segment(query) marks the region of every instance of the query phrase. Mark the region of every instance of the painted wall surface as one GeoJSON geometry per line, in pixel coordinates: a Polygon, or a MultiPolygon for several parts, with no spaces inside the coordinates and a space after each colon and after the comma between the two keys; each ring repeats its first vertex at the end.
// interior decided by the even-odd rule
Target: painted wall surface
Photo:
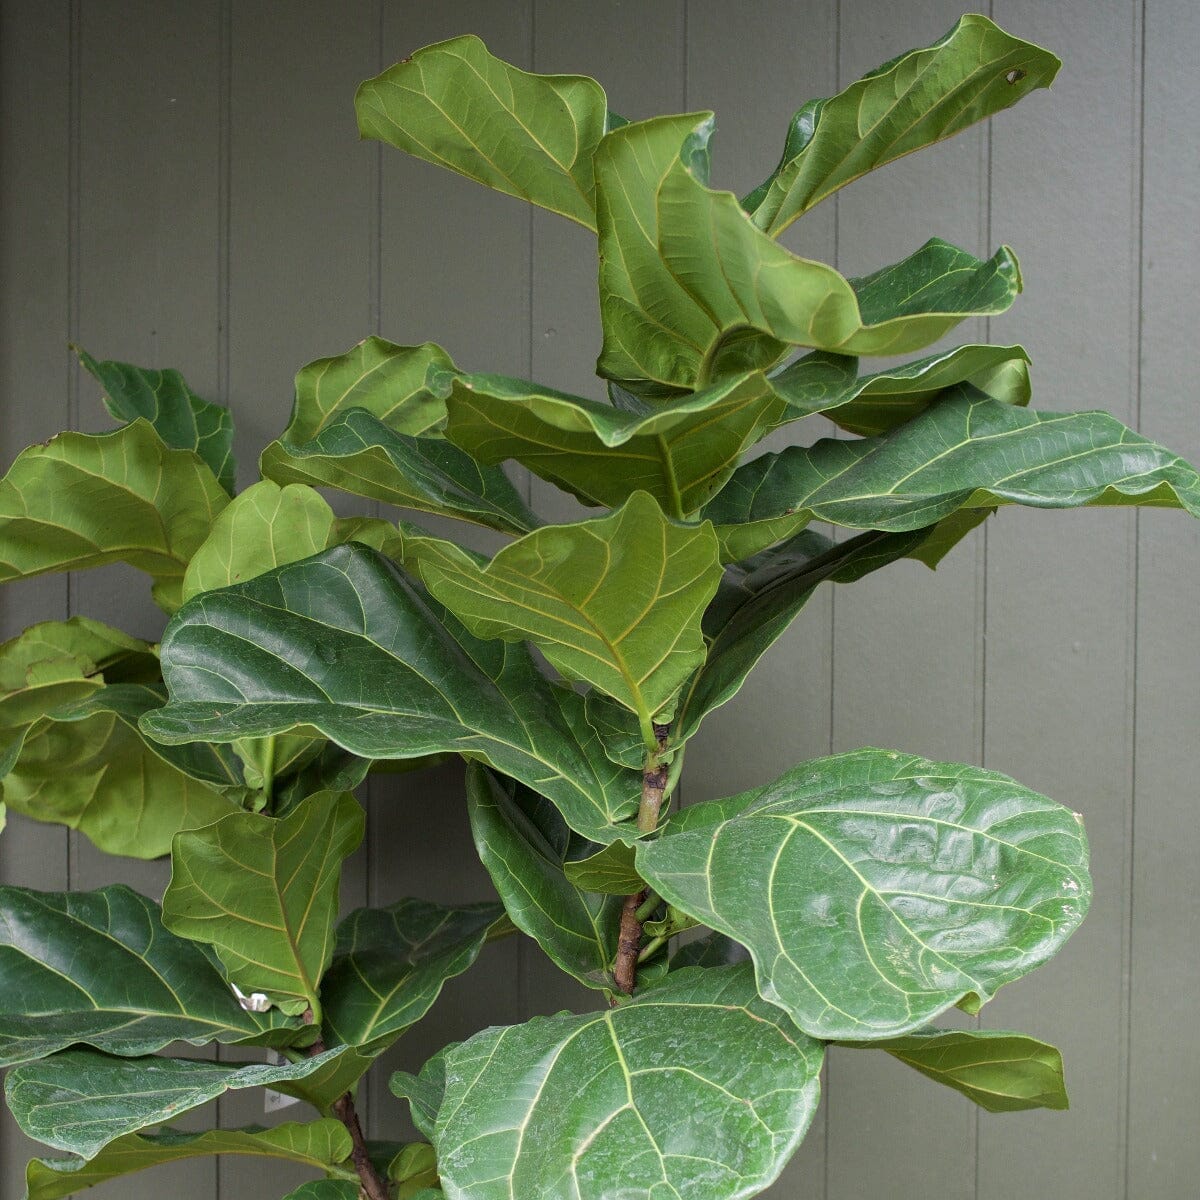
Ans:
{"type": "MultiPolygon", "coordinates": [[[[68,341],[104,357],[181,369],[196,390],[233,407],[244,474],[287,418],[295,369],[376,331],[405,344],[437,339],[459,363],[598,395],[591,368],[598,345],[593,251],[586,231],[357,138],[351,101],[356,82],[425,43],[471,30],[517,65],[597,75],[616,110],[630,117],[710,107],[719,113],[714,182],[746,190],[774,165],[790,113],[912,45],[927,45],[957,19],[960,0],[664,0],[651,4],[605,0],[291,0],[4,0],[0,13],[0,457],[65,428],[104,428],[95,385],[74,366],[68,341]]],[[[1058,1200],[1189,1200],[1200,1177],[1200,1037],[1197,1010],[1200,855],[1193,762],[1200,716],[1200,527],[1176,512],[1002,513],[933,572],[906,562],[841,591],[822,592],[690,753],[683,789],[688,801],[744,789],[809,756],[871,743],[999,768],[1084,813],[1093,849],[1096,899],[1087,924],[1056,961],[987,1006],[982,1021],[1054,1040],[1066,1053],[1073,1104],[1069,1113],[990,1117],[880,1055],[832,1053],[824,1106],[802,1150],[770,1195],[781,1200],[1054,1197],[1058,1200]]],[[[1035,405],[1044,409],[1102,408],[1200,461],[1196,400],[1200,243],[1200,6],[1189,0],[993,0],[987,11],[1011,31],[1054,48],[1066,62],[1057,84],[989,124],[852,186],[792,228],[787,244],[855,275],[901,257],[935,233],[983,255],[1005,241],[1022,255],[1027,289],[1011,315],[964,326],[958,339],[1024,343],[1034,359],[1035,405]]],[[[348,872],[343,905],[386,904],[408,894],[444,901],[484,898],[490,889],[470,850],[457,770],[371,782],[369,839],[348,872]]],[[[413,1070],[434,1048],[482,1027],[589,1001],[526,944],[495,944],[388,1060],[413,1070]]],[[[0,841],[0,881],[43,888],[91,888],[118,878],[158,895],[166,867],[105,859],[80,838],[14,817],[0,841]]],[[[116,569],[7,587],[0,595],[4,637],[37,620],[85,613],[152,637],[162,622],[140,581],[116,569]]],[[[162,1169],[97,1190],[98,1197],[230,1200],[285,1193],[288,1177],[228,1158],[162,1169]]],[[[28,1145],[8,1122],[0,1125],[0,1199],[18,1200],[28,1145]]],[[[373,1133],[396,1133],[403,1113],[379,1073],[364,1098],[373,1133]]],[[[236,1096],[200,1116],[230,1124],[266,1122],[261,1097],[236,1096]]],[[[524,480],[533,501],[555,517],[571,512],[546,484],[524,480]]]]}

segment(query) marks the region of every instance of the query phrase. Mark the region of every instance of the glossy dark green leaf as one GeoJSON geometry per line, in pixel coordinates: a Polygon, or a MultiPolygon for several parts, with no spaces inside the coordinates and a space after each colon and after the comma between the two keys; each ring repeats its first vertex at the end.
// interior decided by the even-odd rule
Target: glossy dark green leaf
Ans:
{"type": "Polygon", "coordinates": [[[344,1043],[360,1047],[366,1055],[379,1053],[428,1012],[447,980],[467,970],[503,917],[503,907],[490,902],[452,908],[407,898],[382,909],[362,908],[350,914],[339,927],[333,960],[320,985],[327,1044],[344,1043]]]}
{"type": "Polygon", "coordinates": [[[6,1077],[5,1092],[10,1112],[25,1134],[45,1144],[90,1159],[116,1139],[163,1123],[203,1105],[232,1090],[263,1086],[308,1099],[306,1080],[327,1068],[330,1061],[344,1053],[340,1049],[279,1066],[229,1064],[152,1056],[119,1058],[79,1047],[14,1067],[6,1077]]]}
{"type": "Polygon", "coordinates": [[[721,933],[711,932],[705,936],[698,938],[682,946],[671,956],[670,965],[672,971],[692,966],[708,968],[730,965],[750,961],[749,950],[721,933]]]}
{"type": "Polygon", "coordinates": [[[0,887],[0,1066],[46,1056],[79,1041],[116,1055],[140,1055],[157,1051],[172,1042],[283,1045],[304,1038],[301,1030],[275,1012],[258,1014],[244,1010],[206,953],[194,943],[177,937],[163,927],[157,904],[122,885],[112,885],[94,892],[39,892],[13,887],[0,887]]]}
{"type": "Polygon", "coordinates": [[[195,451],[209,467],[227,493],[234,493],[236,464],[233,455],[233,418],[228,408],[204,400],[190,390],[179,371],[147,369],[116,361],[98,361],[85,351],[78,350],[80,363],[103,386],[105,406],[113,417],[127,423],[142,417],[149,422],[169,447],[195,451]]]}
{"type": "Polygon", "coordinates": [[[536,526],[537,521],[499,467],[480,466],[464,451],[440,438],[415,436],[395,431],[366,410],[351,408],[330,420],[310,441],[300,443],[282,440],[271,443],[262,454],[261,467],[264,476],[277,482],[329,487],[401,507],[458,518],[511,533],[522,533],[536,526]]]}
{"type": "Polygon", "coordinates": [[[606,517],[571,524],[547,526],[503,548],[482,568],[471,555],[444,541],[412,539],[413,553],[428,589],[478,637],[537,642],[549,662],[569,679],[587,681],[637,714],[647,745],[655,745],[651,722],[705,656],[699,620],[721,577],[715,539],[709,526],[684,526],[670,522],[650,495],[636,492],[619,510],[606,517]]]}
{"type": "Polygon", "coordinates": [[[121,560],[152,575],[156,601],[169,612],[178,606],[183,575],[188,562],[230,499],[208,466],[192,451],[168,448],[147,420],[139,419],[115,432],[99,435],[65,433],[22,451],[0,483],[0,582],[47,573],[83,569],[121,560]]]}
{"type": "Polygon", "coordinates": [[[264,993],[277,1002],[308,1004],[319,1013],[318,985],[333,953],[337,898],[342,862],[359,846],[364,830],[364,813],[350,794],[326,792],[310,796],[281,818],[242,811],[206,828],[178,835],[172,853],[172,878],[163,899],[163,923],[177,935],[213,945],[230,979],[246,993],[264,993]]]}
{"type": "Polygon", "coordinates": [[[530,74],[492,56],[478,37],[467,35],[425,47],[359,87],[355,100],[360,134],[378,139],[425,160],[450,169],[500,191],[555,211],[589,228],[596,228],[592,156],[608,122],[605,92],[595,80],[583,76],[530,74]]]}
{"type": "Polygon", "coordinates": [[[883,164],[944,139],[1011,106],[1033,89],[1050,86],[1061,64],[1055,56],[1037,46],[1011,37],[985,17],[968,13],[938,42],[890,60],[835,96],[806,103],[792,118],[781,162],[772,175],[742,202],[757,226],[774,235],[837,189],[883,164]]]}
{"type": "Polygon", "coordinates": [[[362,757],[403,759],[448,752],[477,757],[552,799],[573,829],[592,840],[604,842],[637,834],[628,820],[638,811],[641,777],[610,762],[584,717],[582,697],[545,679],[524,646],[476,640],[439,609],[417,585],[372,550],[356,545],[339,547],[230,589],[195,597],[163,634],[162,659],[172,703],[141,720],[150,737],[169,742],[199,740],[225,741],[311,727],[362,757]]]}
{"type": "Polygon", "coordinates": [[[448,1052],[446,1094],[438,1116],[435,1141],[443,1186],[457,1200],[505,1200],[513,1196],[569,1196],[582,1200],[609,1200],[616,1196],[692,1196],[715,1200],[756,1195],[775,1179],[807,1128],[817,1104],[822,1047],[796,1031],[783,1014],[756,996],[749,966],[680,972],[633,1001],[600,1013],[537,1018],[519,1026],[487,1030],[448,1052]]]}
{"type": "Polygon", "coordinates": [[[90,1161],[78,1157],[31,1160],[27,1170],[27,1200],[61,1200],[93,1186],[158,1165],[212,1155],[240,1155],[293,1162],[324,1171],[348,1160],[352,1147],[349,1134],[339,1120],[323,1119],[307,1123],[286,1123],[270,1129],[255,1128],[186,1132],[165,1128],[154,1134],[130,1133],[111,1142],[90,1161]]]}
{"type": "Polygon", "coordinates": [[[591,988],[612,990],[611,964],[615,958],[622,900],[616,897],[592,894],[578,888],[564,873],[564,861],[570,846],[570,833],[554,806],[543,797],[509,781],[502,781],[478,764],[469,765],[467,779],[468,812],[476,848],[515,926],[534,939],[557,966],[591,988]]]}
{"type": "Polygon", "coordinates": [[[281,439],[297,445],[313,439],[332,421],[352,408],[365,409],[393,431],[420,435],[445,420],[444,399],[455,367],[444,349],[432,343],[413,346],[399,345],[372,335],[341,355],[320,359],[305,366],[296,376],[294,405],[290,421],[281,439]]]}
{"type": "Polygon", "coordinates": [[[1015,256],[1005,247],[986,263],[936,238],[904,260],[858,280],[847,280],[829,265],[796,257],[753,225],[732,194],[705,186],[712,114],[696,113],[643,121],[622,127],[604,139],[595,156],[601,257],[600,288],[604,341],[598,365],[599,373],[638,394],[665,396],[706,386],[710,381],[771,365],[793,344],[850,354],[890,355],[911,352],[933,343],[968,316],[1004,312],[1021,288],[1015,256]]]}
{"type": "Polygon", "coordinates": [[[915,419],[880,438],[856,440],[824,439],[807,448],[796,447],[755,459],[741,467],[705,510],[731,554],[765,528],[773,538],[818,519],[853,528],[905,531],[933,524],[959,511],[1014,503],[1043,508],[1073,508],[1092,505],[1141,505],[1179,507],[1200,516],[1200,475],[1179,457],[1125,427],[1106,412],[1041,413],[1001,403],[966,390],[946,396],[915,419]]]}
{"type": "Polygon", "coordinates": [[[743,452],[783,417],[787,405],[761,372],[751,372],[673,401],[649,414],[629,414],[604,404],[500,376],[464,375],[455,380],[447,405],[446,436],[481,462],[496,464],[512,458],[588,504],[617,507],[639,489],[652,495],[664,512],[680,519],[699,508],[726,480],[743,452]]]}
{"type": "Polygon", "coordinates": [[[634,848],[623,842],[614,842],[592,854],[578,859],[570,859],[563,863],[563,872],[569,882],[582,891],[608,895],[626,896],[642,890],[644,883],[636,872],[634,848]]]}
{"type": "Polygon", "coordinates": [[[785,1010],[804,1031],[823,1039],[873,1040],[914,1030],[956,1003],[974,1012],[1001,986],[1020,977],[1051,957],[1085,917],[1091,896],[1083,822],[1071,812],[998,773],[960,764],[945,764],[883,750],[862,750],[801,764],[765,787],[686,809],[670,818],[660,839],[638,845],[638,869],[660,896],[751,950],[762,995],[785,1010]]]}
{"type": "Polygon", "coordinates": [[[839,1043],[848,1046],[883,1050],[931,1079],[962,1093],[988,1112],[1009,1112],[1040,1108],[1063,1110],[1069,1108],[1061,1053],[1051,1045],[1020,1033],[978,1029],[974,1030],[921,1030],[906,1036],[867,1043],[839,1043]]]}

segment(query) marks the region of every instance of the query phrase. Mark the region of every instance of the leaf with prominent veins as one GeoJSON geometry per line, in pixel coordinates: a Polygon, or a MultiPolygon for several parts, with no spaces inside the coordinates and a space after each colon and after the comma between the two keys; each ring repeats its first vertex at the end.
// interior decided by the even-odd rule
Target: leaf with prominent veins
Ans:
{"type": "Polygon", "coordinates": [[[888,751],[862,750],[801,764],[763,788],[685,809],[668,820],[660,839],[637,846],[637,870],[665,900],[747,947],[753,956],[760,992],[814,1038],[873,1040],[915,1030],[955,1003],[975,1012],[999,987],[1026,974],[1055,953],[1088,912],[1091,890],[1083,825],[1073,813],[1002,775],[963,764],[945,764],[888,751]]]}
{"type": "Polygon", "coordinates": [[[153,739],[173,743],[201,740],[224,742],[298,729],[313,729],[366,759],[409,759],[449,752],[481,759],[553,800],[573,829],[595,842],[637,835],[629,820],[637,811],[642,777],[611,763],[583,715],[583,697],[546,679],[524,646],[476,640],[390,562],[366,547],[351,544],[275,570],[247,583],[192,599],[164,634],[161,659],[172,702],[142,718],[142,726],[153,739]]]}
{"type": "Polygon", "coordinates": [[[673,1200],[736,1200],[757,1195],[776,1178],[806,1131],[817,1105],[823,1047],[797,1031],[782,1013],[756,996],[750,967],[681,971],[632,1001],[600,1013],[537,1018],[517,1026],[486,1030],[446,1054],[446,1085],[434,1136],[442,1185],[453,1200],[510,1200],[514,1196],[552,1196],[570,1200],[611,1200],[623,1196],[673,1200]]]}
{"type": "Polygon", "coordinates": [[[244,1011],[204,949],[165,930],[157,904],[119,884],[91,892],[59,893],[0,887],[0,1067],[43,1057],[78,1042],[118,1055],[142,1055],[159,1050],[172,1042],[285,1045],[304,1039],[300,1027],[274,1011],[260,1014],[244,1011]]]}
{"type": "Polygon", "coordinates": [[[264,992],[276,1002],[319,1010],[318,983],[333,954],[337,896],[342,863],[359,845],[364,831],[364,813],[352,794],[323,792],[308,797],[280,818],[249,812],[236,813],[206,828],[177,836],[172,852],[172,877],[163,899],[163,922],[176,935],[212,944],[230,979],[245,993],[264,992]]]}
{"type": "Polygon", "coordinates": [[[491,55],[480,38],[469,35],[427,46],[359,87],[355,100],[360,132],[503,192],[564,215],[588,228],[595,229],[592,157],[609,121],[604,91],[593,78],[570,75],[539,75],[525,72],[491,55]]]}
{"type": "Polygon", "coordinates": [[[887,62],[835,96],[806,103],[790,121],[782,160],[771,176],[741,202],[757,226],[774,236],[834,191],[881,165],[944,139],[1011,106],[1035,88],[1049,87],[1061,64],[1054,55],[1036,45],[1013,38],[982,15],[965,14],[945,36],[929,47],[913,50],[887,62]]]}

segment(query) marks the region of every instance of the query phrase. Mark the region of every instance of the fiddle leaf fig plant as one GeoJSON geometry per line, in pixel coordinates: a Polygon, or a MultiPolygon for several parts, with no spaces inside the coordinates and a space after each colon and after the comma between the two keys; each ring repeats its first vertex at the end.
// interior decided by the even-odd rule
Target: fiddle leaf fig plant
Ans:
{"type": "Polygon", "coordinates": [[[0,484],[0,581],[121,561],[145,573],[170,622],[154,644],[80,616],[34,626],[0,648],[0,766],[4,804],[15,816],[71,826],[109,854],[172,859],[162,902],[117,885],[78,894],[0,887],[0,1054],[9,1109],[27,1134],[68,1155],[29,1164],[29,1200],[48,1200],[158,1164],[214,1153],[288,1160],[315,1172],[296,1198],[747,1198],[771,1186],[813,1120],[826,1044],[886,1053],[991,1111],[1066,1107],[1061,1057],[1024,1032],[938,1027],[954,1006],[971,1012],[1053,955],[1086,917],[1091,891],[1083,818],[997,772],[872,747],[803,763],[740,794],[682,808],[675,805],[687,747],[823,583],[849,584],[904,557],[934,565],[997,507],[1176,506],[1200,517],[1200,477],[1190,465],[1101,412],[1034,411],[1027,354],[1017,345],[933,346],[967,318],[1003,314],[1022,289],[1016,254],[1003,246],[985,260],[936,238],[860,279],[791,253],[777,235],[857,176],[996,114],[1055,77],[1057,58],[970,15],[943,37],[796,111],[777,168],[742,198],[709,186],[712,112],[622,119],[593,79],[522,72],[467,35],[423,49],[360,86],[356,102],[361,133],[579,223],[597,235],[602,401],[456,365],[441,348],[374,338],[299,370],[291,423],[261,456],[261,480],[235,495],[230,413],[193,394],[179,374],[80,356],[119,427],[105,434],[64,433],[19,455],[0,484]],[[355,788],[371,770],[416,769],[457,755],[466,761],[466,808],[494,898],[451,908],[418,897],[338,916],[338,878],[365,831],[355,788]],[[357,1083],[491,940],[520,932],[595,996],[594,1009],[485,1029],[391,1079],[423,1141],[368,1142],[356,1106],[357,1083]],[[267,1087],[303,1100],[311,1116],[275,1127],[181,1132],[169,1123],[229,1090],[267,1087]],[[515,463],[583,503],[584,518],[553,524],[532,510],[509,471],[515,463]],[[338,517],[317,486],[405,510],[388,516],[338,517]],[[482,526],[494,549],[482,554],[446,531],[482,526]],[[218,1061],[222,1046],[257,1047],[271,1062],[218,1061]],[[764,437],[794,426],[791,448],[760,454],[764,437]],[[179,1041],[210,1054],[172,1055],[179,1041]]]}

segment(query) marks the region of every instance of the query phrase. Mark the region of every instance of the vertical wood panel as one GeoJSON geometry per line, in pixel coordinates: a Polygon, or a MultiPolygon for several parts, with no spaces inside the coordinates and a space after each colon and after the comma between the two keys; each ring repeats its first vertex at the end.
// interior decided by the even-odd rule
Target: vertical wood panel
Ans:
{"type": "MultiPolygon", "coordinates": [[[[1197,780],[1191,760],[1200,716],[1200,632],[1195,598],[1200,594],[1200,527],[1185,515],[1150,511],[1139,516],[1136,740],[1129,1121],[1127,1197],[1187,1196],[1195,1191],[1200,1165],[1195,1115],[1200,1109],[1200,1052],[1196,1045],[1196,983],[1195,932],[1200,926],[1200,841],[1196,822],[1197,780]]],[[[1140,429],[1195,462],[1200,461],[1200,426],[1186,381],[1194,374],[1200,307],[1196,295],[1196,265],[1200,260],[1200,164],[1194,137],[1200,90],[1194,59],[1200,40],[1200,9],[1188,0],[1153,0],[1145,6],[1144,119],[1140,429]]]]}
{"type": "MultiPolygon", "coordinates": [[[[1083,813],[1091,846],[1096,895],[1086,924],[1052,964],[1002,994],[982,1014],[988,1026],[1022,1029],[1062,1046],[1073,1107],[1069,1113],[980,1118],[979,1196],[985,1200],[1016,1195],[1084,1195],[1101,1198],[1123,1195],[1126,928],[1131,780],[1133,517],[1119,512],[1043,513],[1013,510],[994,518],[989,534],[986,762],[1083,813]]],[[[1139,82],[1136,5],[1128,0],[1040,2],[1003,0],[995,5],[998,22],[1059,52],[1066,63],[1051,93],[1035,94],[993,127],[992,188],[994,237],[1015,247],[1025,266],[1026,290],[1011,315],[996,323],[996,332],[1025,343],[1033,359],[1034,407],[1049,410],[1099,407],[1132,422],[1136,285],[1136,185],[1139,82]]]]}

